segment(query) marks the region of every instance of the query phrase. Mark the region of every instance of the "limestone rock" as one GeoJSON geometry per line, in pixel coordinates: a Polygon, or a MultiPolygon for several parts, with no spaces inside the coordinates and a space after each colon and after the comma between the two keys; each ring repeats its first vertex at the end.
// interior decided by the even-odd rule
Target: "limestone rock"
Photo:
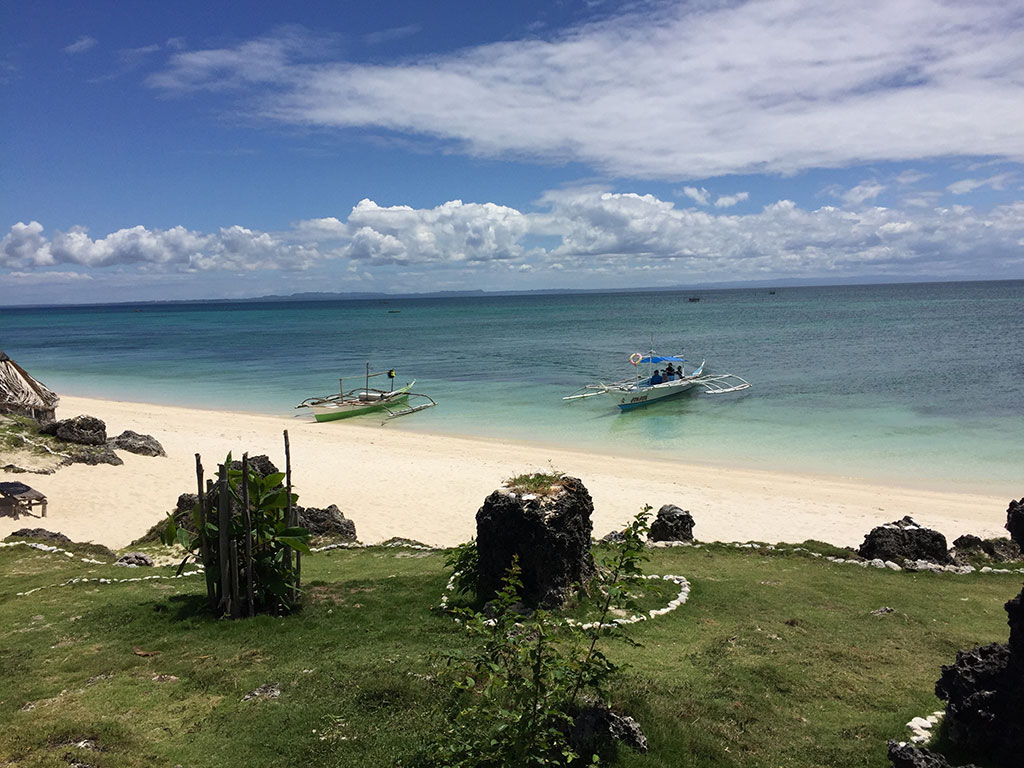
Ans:
{"type": "Polygon", "coordinates": [[[84,445],[90,445],[97,446],[105,444],[107,439],[105,423],[98,418],[86,415],[80,415],[73,418],[57,421],[39,431],[45,434],[52,434],[64,441],[84,445]]]}
{"type": "Polygon", "coordinates": [[[612,530],[599,540],[599,543],[609,545],[622,543],[625,539],[625,535],[623,531],[619,530],[612,530]]]}
{"type": "Polygon", "coordinates": [[[981,556],[986,557],[996,562],[1010,562],[1020,560],[1022,555],[1019,545],[1010,538],[992,538],[984,540],[976,536],[968,534],[957,538],[953,543],[953,561],[967,560],[964,556],[981,556]]]}
{"type": "Polygon", "coordinates": [[[884,561],[925,560],[941,564],[950,562],[945,538],[941,533],[921,526],[908,516],[898,521],[872,529],[865,537],[864,541],[858,550],[858,554],[868,560],[879,559],[884,561]]]}
{"type": "MultiPolygon", "coordinates": [[[[248,456],[247,462],[249,468],[262,478],[279,472],[278,468],[274,464],[267,455],[248,456]]],[[[231,469],[240,471],[242,468],[242,464],[241,460],[233,460],[230,466],[231,469]]]]}
{"type": "MultiPolygon", "coordinates": [[[[941,755],[924,748],[917,747],[904,743],[900,743],[890,740],[888,744],[888,756],[893,768],[955,768],[941,755]]],[[[962,766],[962,768],[977,768],[973,764],[962,766]]]]}
{"type": "Polygon", "coordinates": [[[276,699],[280,697],[282,690],[280,684],[276,683],[268,683],[257,688],[246,694],[242,699],[243,702],[255,699],[276,699]]]}
{"type": "Polygon", "coordinates": [[[115,448],[127,451],[135,454],[147,456],[166,456],[166,452],[158,441],[150,435],[143,435],[127,429],[109,442],[115,448]]]}
{"type": "Polygon", "coordinates": [[[693,541],[694,520],[690,512],[672,504],[666,504],[660,508],[655,519],[650,528],[649,537],[651,541],[693,541]]]}
{"type": "Polygon", "coordinates": [[[588,757],[593,754],[598,754],[607,764],[615,761],[618,745],[622,744],[637,752],[644,753],[648,752],[648,741],[637,721],[631,717],[620,715],[601,704],[594,704],[583,708],[575,715],[573,724],[568,733],[568,741],[579,754],[588,757]]]}
{"type": "Polygon", "coordinates": [[[518,557],[523,587],[521,598],[527,606],[551,608],[563,605],[574,585],[588,583],[595,573],[590,550],[593,504],[589,493],[578,478],[562,477],[559,491],[552,495],[518,494],[502,489],[489,494],[476,514],[478,561],[477,595],[484,600],[490,600],[496,595],[514,558],[518,557]]]}
{"type": "Polygon", "coordinates": [[[93,466],[104,464],[116,466],[123,465],[123,461],[108,444],[104,443],[97,445],[72,445],[65,449],[63,453],[67,456],[66,463],[71,464],[83,464],[93,466]]]}
{"type": "Polygon", "coordinates": [[[24,528],[13,532],[10,537],[17,538],[31,538],[61,544],[71,544],[72,540],[65,535],[59,532],[52,532],[48,530],[40,528],[24,528]]]}
{"type": "Polygon", "coordinates": [[[154,567],[154,560],[147,554],[139,552],[129,552],[119,558],[113,565],[128,567],[154,567]]]}
{"type": "Polygon", "coordinates": [[[949,741],[970,754],[984,757],[999,766],[1020,766],[1024,757],[1024,721],[1020,714],[1024,708],[1024,595],[1023,591],[1005,605],[1009,617],[1010,639],[1008,644],[996,643],[958,652],[954,664],[942,667],[942,676],[936,684],[936,695],[947,701],[945,722],[949,741]]]}
{"type": "Polygon", "coordinates": [[[1024,551],[1024,497],[1018,501],[1011,500],[1007,510],[1007,520],[1005,527],[1010,533],[1012,540],[1024,551]]]}
{"type": "Polygon", "coordinates": [[[345,541],[355,541],[357,536],[354,522],[346,518],[336,505],[332,504],[328,508],[297,507],[299,525],[308,530],[312,536],[329,536],[339,538],[345,541]]]}

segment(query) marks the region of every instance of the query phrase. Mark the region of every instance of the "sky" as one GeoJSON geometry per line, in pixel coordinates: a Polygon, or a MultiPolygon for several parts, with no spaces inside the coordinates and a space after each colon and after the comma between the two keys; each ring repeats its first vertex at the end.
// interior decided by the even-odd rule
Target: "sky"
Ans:
{"type": "Polygon", "coordinates": [[[871,0],[523,1],[203,2],[0,0],[0,306],[243,297],[311,292],[408,292],[655,287],[748,281],[863,281],[1024,279],[1024,0],[871,0]]]}

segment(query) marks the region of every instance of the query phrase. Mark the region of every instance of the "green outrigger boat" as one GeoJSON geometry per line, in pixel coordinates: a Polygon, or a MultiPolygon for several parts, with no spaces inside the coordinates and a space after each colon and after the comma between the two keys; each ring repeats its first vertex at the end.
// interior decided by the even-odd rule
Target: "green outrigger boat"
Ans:
{"type": "Polygon", "coordinates": [[[327,422],[372,413],[384,414],[386,419],[409,414],[436,405],[435,401],[425,394],[412,392],[415,380],[395,390],[395,369],[372,373],[367,363],[363,385],[347,391],[344,388],[344,379],[339,379],[339,392],[334,394],[308,398],[295,408],[307,408],[312,414],[317,422],[327,422]],[[370,378],[386,375],[392,386],[387,390],[370,387],[370,378]],[[417,398],[416,404],[409,404],[412,398],[417,398]]]}

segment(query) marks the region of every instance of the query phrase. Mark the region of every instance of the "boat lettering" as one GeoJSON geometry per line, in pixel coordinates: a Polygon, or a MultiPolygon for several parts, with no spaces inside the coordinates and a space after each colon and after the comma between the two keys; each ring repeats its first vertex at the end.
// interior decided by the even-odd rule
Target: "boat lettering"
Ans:
{"type": "Polygon", "coordinates": [[[635,397],[631,399],[630,403],[632,404],[640,402],[643,402],[647,400],[647,395],[642,395],[644,396],[635,397]]]}

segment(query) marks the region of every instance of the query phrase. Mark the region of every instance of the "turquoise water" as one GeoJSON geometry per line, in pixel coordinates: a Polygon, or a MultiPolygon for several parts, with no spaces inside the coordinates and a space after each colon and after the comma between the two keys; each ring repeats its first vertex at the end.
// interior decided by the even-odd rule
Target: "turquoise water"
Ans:
{"type": "Polygon", "coordinates": [[[168,304],[0,309],[0,347],[57,393],[293,415],[293,406],[307,396],[336,392],[338,376],[358,377],[368,360],[375,370],[397,367],[399,381],[417,378],[416,390],[432,395],[440,406],[389,423],[386,428],[514,439],[634,457],[649,454],[697,462],[826,474],[1018,496],[1024,491],[1024,281],[900,285],[599,294],[277,303],[168,304]],[[749,391],[721,396],[686,396],[621,415],[605,397],[565,403],[560,398],[585,383],[626,377],[630,352],[648,350],[652,346],[663,353],[682,352],[696,364],[706,357],[708,370],[738,373],[753,384],[749,391]]]}

